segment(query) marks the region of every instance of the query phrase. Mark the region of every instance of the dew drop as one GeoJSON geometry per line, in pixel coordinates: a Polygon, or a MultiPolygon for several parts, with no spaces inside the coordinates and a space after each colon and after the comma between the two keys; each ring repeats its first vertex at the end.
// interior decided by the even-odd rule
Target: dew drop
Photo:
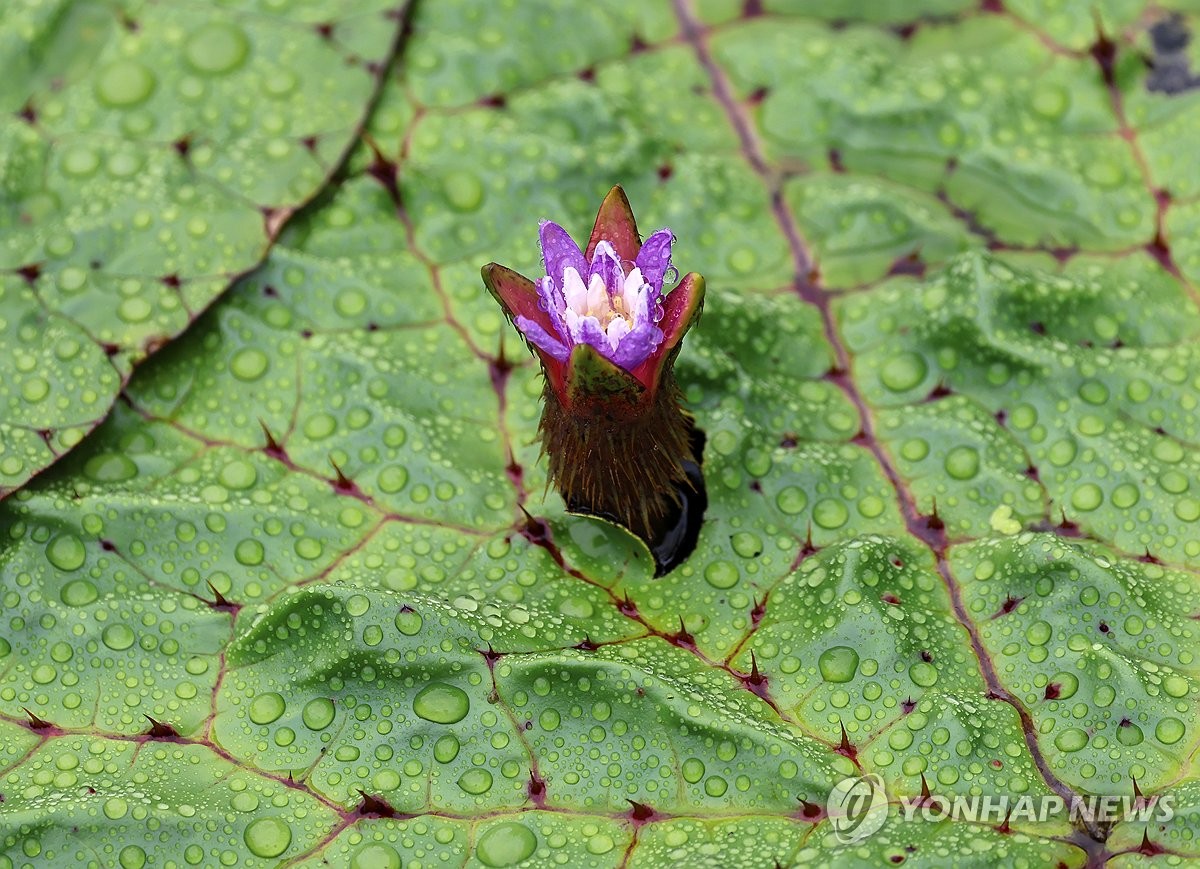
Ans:
{"type": "Polygon", "coordinates": [[[255,724],[264,725],[275,721],[285,712],[286,702],[282,695],[276,692],[266,692],[255,697],[250,706],[249,711],[250,720],[255,724]]]}
{"type": "Polygon", "coordinates": [[[131,647],[136,639],[133,629],[123,623],[116,623],[106,627],[102,633],[102,640],[107,647],[115,651],[122,651],[131,647]]]}
{"type": "Polygon", "coordinates": [[[292,836],[291,828],[283,820],[273,817],[259,818],[247,825],[244,834],[244,840],[247,847],[255,856],[266,858],[276,857],[284,853],[291,844],[292,836]]]}
{"type": "Polygon", "coordinates": [[[103,453],[92,457],[85,464],[84,473],[90,479],[96,482],[104,483],[121,482],[135,477],[138,473],[138,467],[131,459],[124,455],[113,453],[103,453]]]}
{"type": "Polygon", "coordinates": [[[98,590],[94,583],[88,580],[76,580],[64,585],[60,592],[60,597],[64,604],[77,607],[86,605],[95,601],[98,596],[98,590]]]}
{"type": "Polygon", "coordinates": [[[761,554],[763,550],[763,544],[761,538],[750,532],[738,532],[731,536],[731,545],[735,553],[744,558],[754,558],[761,554]]]}
{"type": "Polygon", "coordinates": [[[589,853],[596,855],[601,855],[610,852],[615,847],[615,843],[612,837],[606,834],[601,833],[593,836],[588,839],[586,846],[589,853]]]}
{"type": "Polygon", "coordinates": [[[1088,734],[1084,730],[1077,728],[1069,728],[1059,733],[1055,740],[1055,746],[1060,750],[1067,753],[1078,751],[1085,747],[1088,742],[1088,734]]]}
{"type": "Polygon", "coordinates": [[[1065,113],[1069,105],[1069,95],[1065,89],[1057,85],[1044,85],[1033,94],[1032,107],[1035,113],[1044,118],[1051,120],[1059,118],[1065,113]]]}
{"type": "Polygon", "coordinates": [[[422,719],[436,723],[449,724],[462,720],[469,710],[469,697],[461,688],[440,682],[432,682],[420,691],[413,700],[413,710],[422,719]]]}
{"type": "Polygon", "coordinates": [[[315,698],[306,704],[302,712],[302,721],[307,728],[316,731],[323,730],[331,724],[335,715],[335,707],[333,701],[327,698],[315,698]]]}
{"type": "Polygon", "coordinates": [[[444,176],[443,189],[446,197],[451,207],[460,212],[468,212],[476,210],[481,206],[484,196],[484,188],[478,177],[471,173],[463,171],[454,171],[444,176]]]}
{"type": "Polygon", "coordinates": [[[231,24],[222,22],[207,23],[195,31],[189,39],[185,48],[185,60],[197,72],[208,74],[222,74],[232,71],[244,62],[249,52],[250,45],[245,33],[239,28],[231,24]]]}
{"type": "Polygon", "coordinates": [[[921,687],[929,687],[935,684],[938,678],[938,673],[936,667],[929,663],[921,661],[912,665],[909,670],[910,677],[915,684],[921,687]]]}
{"type": "Polygon", "coordinates": [[[249,489],[257,480],[257,470],[251,463],[239,459],[226,464],[218,474],[219,483],[227,488],[237,490],[249,489]]]}
{"type": "Polygon", "coordinates": [[[820,500],[813,508],[813,519],[820,527],[830,530],[842,527],[849,518],[849,513],[845,504],[839,500],[831,498],[820,500]]]}
{"type": "Polygon", "coordinates": [[[1050,680],[1051,684],[1057,686],[1057,699],[1066,699],[1074,696],[1077,692],[1079,684],[1078,679],[1074,674],[1063,672],[1056,675],[1050,680]]]}
{"type": "Polygon", "coordinates": [[[1170,745],[1179,741],[1183,736],[1185,732],[1185,726],[1183,722],[1177,718],[1171,717],[1166,717],[1161,720],[1156,727],[1155,732],[1155,736],[1158,741],[1165,745],[1170,745]]]}
{"type": "Polygon", "coordinates": [[[419,633],[423,625],[423,620],[419,613],[412,610],[405,609],[398,613],[395,619],[395,624],[398,630],[403,634],[407,636],[413,636],[419,633]]]}
{"type": "Polygon", "coordinates": [[[361,847],[353,856],[350,863],[351,869],[402,869],[402,863],[400,855],[391,846],[381,843],[370,843],[361,847]]]}
{"type": "Polygon", "coordinates": [[[493,777],[489,771],[479,768],[474,768],[464,773],[458,780],[458,785],[464,792],[474,795],[479,795],[487,792],[492,787],[493,777]]]}
{"type": "Polygon", "coordinates": [[[124,869],[142,869],[146,864],[146,855],[144,850],[140,847],[136,845],[126,845],[120,852],[118,857],[120,866],[124,869]]]}
{"type": "Polygon", "coordinates": [[[398,465],[392,465],[384,468],[379,474],[378,479],[379,488],[385,493],[390,494],[398,492],[404,488],[408,479],[408,473],[405,467],[398,465]]]}
{"type": "Polygon", "coordinates": [[[334,309],[341,316],[348,318],[356,317],[363,313],[368,305],[368,299],[365,293],[355,287],[339,291],[334,300],[334,309]]]}
{"type": "Polygon", "coordinates": [[[234,553],[236,560],[241,564],[247,566],[255,566],[261,564],[264,559],[265,553],[263,545],[256,540],[250,539],[244,539],[236,545],[234,553]]]}
{"type": "Polygon", "coordinates": [[[973,447],[965,446],[959,446],[949,451],[946,456],[944,464],[945,470],[952,478],[960,480],[968,480],[973,478],[977,475],[979,468],[979,454],[973,447]]]}
{"type": "Polygon", "coordinates": [[[133,59],[122,59],[111,64],[101,71],[95,81],[95,93],[99,100],[113,107],[130,107],[144,102],[154,91],[156,84],[155,76],[148,67],[133,59]]]}
{"type": "Polygon", "coordinates": [[[916,353],[904,352],[893,357],[884,363],[880,373],[881,380],[888,389],[897,392],[907,391],[919,385],[925,378],[927,371],[927,364],[924,358],[916,353]]]}
{"type": "Polygon", "coordinates": [[[1177,674],[1173,674],[1163,679],[1163,690],[1169,696],[1175,698],[1183,698],[1188,692],[1188,683],[1185,678],[1177,674]]]}
{"type": "Polygon", "coordinates": [[[801,489],[795,486],[787,486],[780,490],[776,497],[776,504],[783,513],[790,515],[796,515],[803,511],[807,505],[808,499],[806,493],[801,489]]]}
{"type": "Polygon", "coordinates": [[[739,576],[737,568],[727,561],[719,560],[710,563],[705,569],[704,575],[707,582],[716,589],[727,589],[733,587],[738,581],[739,576]]]}
{"type": "Polygon", "coordinates": [[[1130,722],[1130,723],[1120,725],[1117,730],[1117,737],[1118,741],[1127,746],[1138,745],[1144,741],[1144,734],[1139,726],[1130,722]]]}
{"type": "Polygon", "coordinates": [[[1093,483],[1086,483],[1075,489],[1071,497],[1072,506],[1076,509],[1084,512],[1095,510],[1103,502],[1103,493],[1099,486],[1093,483]]]}
{"type": "Polygon", "coordinates": [[[819,669],[824,680],[831,683],[845,683],[851,681],[856,674],[859,664],[859,655],[853,648],[842,646],[836,646],[826,650],[820,656],[818,662],[819,669]]]}
{"type": "Polygon", "coordinates": [[[454,760],[458,755],[460,748],[460,744],[456,737],[451,734],[446,734],[438,739],[434,748],[434,756],[437,761],[441,763],[448,763],[454,760]]]}
{"type": "Polygon", "coordinates": [[[46,547],[46,555],[51,564],[63,571],[74,571],[81,567],[86,559],[86,551],[83,543],[78,537],[70,533],[64,533],[53,538],[46,547]]]}
{"type": "Polygon", "coordinates": [[[230,364],[230,369],[234,376],[240,380],[247,382],[257,380],[265,373],[269,365],[269,360],[266,353],[256,348],[243,348],[234,355],[230,364]]]}
{"type": "Polygon", "coordinates": [[[537,848],[537,836],[524,825],[514,822],[503,822],[488,829],[481,837],[476,847],[476,857],[485,865],[491,867],[507,867],[515,865],[529,858],[537,848]]]}

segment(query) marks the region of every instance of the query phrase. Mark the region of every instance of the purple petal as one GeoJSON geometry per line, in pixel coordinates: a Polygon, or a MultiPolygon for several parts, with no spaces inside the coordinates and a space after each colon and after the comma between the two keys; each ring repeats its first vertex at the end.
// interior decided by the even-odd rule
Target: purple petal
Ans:
{"type": "Polygon", "coordinates": [[[648,323],[642,323],[634,327],[632,331],[622,338],[616,350],[610,354],[606,354],[611,361],[627,370],[634,369],[653,353],[662,341],[664,336],[662,331],[655,325],[648,323]]]}
{"type": "Polygon", "coordinates": [[[536,285],[540,301],[539,306],[546,311],[551,322],[561,339],[569,343],[569,332],[563,318],[563,310],[565,306],[565,300],[562,292],[551,277],[547,276],[539,281],[536,285]]]}
{"type": "Polygon", "coordinates": [[[673,267],[671,263],[671,248],[675,237],[669,229],[664,228],[650,235],[643,244],[634,263],[641,269],[643,275],[654,289],[656,294],[661,294],[665,275],[673,267]]]}
{"type": "Polygon", "coordinates": [[[606,241],[602,241],[597,244],[592,261],[589,277],[599,275],[603,281],[610,298],[622,290],[625,275],[620,258],[611,244],[606,241]]]}
{"type": "Polygon", "coordinates": [[[578,326],[577,343],[587,343],[599,351],[604,357],[611,357],[612,349],[607,337],[595,317],[581,317],[578,326]]]}
{"type": "Polygon", "coordinates": [[[554,358],[561,362],[565,362],[569,355],[569,348],[560,340],[549,334],[546,330],[533,320],[522,316],[514,317],[514,323],[517,327],[529,341],[554,358]]]}
{"type": "Polygon", "coordinates": [[[556,286],[561,286],[564,269],[573,266],[581,276],[587,275],[587,264],[583,254],[578,246],[566,231],[559,225],[551,221],[543,221],[540,226],[540,241],[546,272],[554,281],[556,286]]]}

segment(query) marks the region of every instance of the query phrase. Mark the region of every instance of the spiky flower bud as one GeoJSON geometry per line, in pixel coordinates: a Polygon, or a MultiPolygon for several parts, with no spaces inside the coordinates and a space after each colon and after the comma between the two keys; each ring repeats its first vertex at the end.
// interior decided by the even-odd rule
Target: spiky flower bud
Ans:
{"type": "Polygon", "coordinates": [[[698,485],[687,467],[695,464],[692,418],[682,409],[672,367],[685,333],[697,320],[703,304],[704,278],[691,272],[664,295],[664,280],[677,273],[671,263],[672,232],[663,228],[641,241],[629,203],[620,187],[614,187],[602,203],[586,250],[582,250],[559,224],[542,222],[539,235],[547,275],[536,283],[494,262],[482,268],[483,281],[540,360],[545,377],[543,413],[539,429],[551,479],[572,511],[601,516],[624,526],[654,547],[678,520],[684,494],[698,485]]]}

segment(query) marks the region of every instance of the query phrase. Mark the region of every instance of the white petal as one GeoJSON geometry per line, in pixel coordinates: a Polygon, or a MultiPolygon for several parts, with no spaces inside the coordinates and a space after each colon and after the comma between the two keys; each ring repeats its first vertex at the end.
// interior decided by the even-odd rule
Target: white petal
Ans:
{"type": "Polygon", "coordinates": [[[606,335],[613,350],[616,350],[621,339],[630,332],[630,327],[627,321],[620,317],[615,317],[609,325],[606,335]]]}
{"type": "Polygon", "coordinates": [[[598,275],[592,275],[587,291],[587,312],[598,316],[607,312],[611,306],[606,287],[602,278],[598,275]]]}
{"type": "Polygon", "coordinates": [[[634,267],[630,273],[625,278],[623,289],[623,294],[627,296],[632,291],[642,286],[648,284],[647,283],[639,267],[634,267]]]}
{"type": "Polygon", "coordinates": [[[581,276],[574,267],[568,267],[564,270],[563,283],[563,293],[568,311],[573,310],[580,315],[586,311],[587,299],[587,288],[584,284],[581,276]]]}
{"type": "Polygon", "coordinates": [[[649,284],[644,283],[639,286],[631,289],[627,289],[625,296],[625,303],[627,312],[635,324],[647,322],[650,318],[650,299],[652,288],[649,284]]]}

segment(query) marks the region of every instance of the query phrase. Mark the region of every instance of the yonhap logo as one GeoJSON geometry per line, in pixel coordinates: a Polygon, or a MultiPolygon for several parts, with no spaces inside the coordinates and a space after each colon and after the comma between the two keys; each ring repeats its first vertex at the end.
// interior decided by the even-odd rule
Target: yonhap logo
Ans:
{"type": "Polygon", "coordinates": [[[882,779],[877,774],[868,774],[863,776],[844,780],[836,785],[829,794],[826,810],[832,825],[835,837],[843,844],[851,844],[861,841],[877,832],[884,824],[888,811],[888,802],[882,779]]]}

